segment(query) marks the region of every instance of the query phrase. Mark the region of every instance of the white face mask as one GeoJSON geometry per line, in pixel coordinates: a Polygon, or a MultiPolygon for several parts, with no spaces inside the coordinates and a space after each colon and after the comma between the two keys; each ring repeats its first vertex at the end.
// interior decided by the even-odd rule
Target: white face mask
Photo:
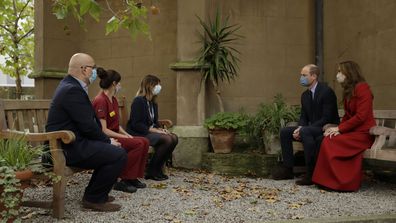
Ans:
{"type": "Polygon", "coordinates": [[[340,72],[338,72],[336,76],[336,78],[339,83],[343,83],[345,81],[346,77],[345,75],[340,72]]]}
{"type": "Polygon", "coordinates": [[[119,84],[117,84],[115,88],[115,94],[119,93],[121,89],[121,85],[119,84]]]}
{"type": "Polygon", "coordinates": [[[158,85],[155,85],[152,91],[153,95],[158,95],[160,92],[162,88],[161,85],[157,84],[158,85]]]}

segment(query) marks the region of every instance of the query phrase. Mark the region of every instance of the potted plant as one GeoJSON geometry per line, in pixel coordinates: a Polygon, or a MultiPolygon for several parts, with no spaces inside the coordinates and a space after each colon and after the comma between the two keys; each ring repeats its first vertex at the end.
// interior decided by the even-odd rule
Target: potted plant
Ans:
{"type": "Polygon", "coordinates": [[[215,153],[230,153],[234,144],[236,131],[240,130],[245,126],[247,122],[246,117],[239,113],[227,112],[219,112],[209,118],[205,120],[204,125],[209,131],[210,140],[215,153]]]}
{"type": "Polygon", "coordinates": [[[224,108],[219,87],[219,82],[229,81],[234,79],[238,74],[237,72],[239,59],[238,56],[241,53],[234,47],[239,41],[243,37],[236,32],[241,28],[238,24],[230,25],[228,23],[229,17],[223,20],[218,9],[214,21],[210,17],[207,23],[198,17],[200,23],[204,31],[203,33],[200,33],[200,39],[202,46],[200,51],[200,55],[197,62],[202,65],[202,81],[205,83],[210,81],[213,85],[218,100],[220,112],[224,112],[224,108]]]}
{"type": "Polygon", "coordinates": [[[7,222],[11,222],[18,217],[20,204],[23,193],[23,189],[27,187],[28,182],[33,175],[33,172],[39,172],[43,170],[40,158],[44,151],[44,146],[42,145],[32,147],[24,138],[19,137],[14,139],[1,139],[0,142],[0,217],[7,222]]]}
{"type": "Polygon", "coordinates": [[[280,143],[279,141],[280,129],[286,126],[286,124],[290,122],[294,122],[298,119],[300,111],[299,107],[287,105],[282,95],[278,94],[271,103],[264,103],[260,104],[259,109],[256,115],[252,116],[249,120],[244,131],[247,132],[248,138],[260,147],[264,144],[266,154],[276,154],[280,152],[280,143]]]}

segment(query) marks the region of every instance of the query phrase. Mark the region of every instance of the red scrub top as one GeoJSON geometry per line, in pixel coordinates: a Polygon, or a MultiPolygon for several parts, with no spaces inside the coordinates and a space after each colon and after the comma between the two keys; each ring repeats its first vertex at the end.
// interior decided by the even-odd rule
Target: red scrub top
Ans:
{"type": "Polygon", "coordinates": [[[103,91],[98,95],[96,96],[93,102],[93,106],[96,114],[99,119],[104,119],[106,120],[107,128],[113,131],[118,133],[119,131],[119,110],[117,98],[113,96],[111,102],[109,99],[104,93],[103,91]]]}

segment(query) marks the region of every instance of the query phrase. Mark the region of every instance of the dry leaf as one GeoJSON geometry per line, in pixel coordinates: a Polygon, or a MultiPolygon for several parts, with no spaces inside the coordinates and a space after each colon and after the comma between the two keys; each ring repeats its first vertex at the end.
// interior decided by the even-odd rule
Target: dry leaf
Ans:
{"type": "Polygon", "coordinates": [[[34,216],[38,214],[34,211],[32,212],[31,212],[26,215],[21,217],[21,219],[26,220],[26,219],[30,219],[34,216]]]}
{"type": "Polygon", "coordinates": [[[165,220],[169,221],[173,221],[174,219],[174,217],[169,214],[165,214],[164,217],[165,220]]]}
{"type": "Polygon", "coordinates": [[[151,188],[160,189],[165,189],[169,186],[167,184],[163,183],[159,183],[157,184],[153,184],[152,183],[151,188]]]}

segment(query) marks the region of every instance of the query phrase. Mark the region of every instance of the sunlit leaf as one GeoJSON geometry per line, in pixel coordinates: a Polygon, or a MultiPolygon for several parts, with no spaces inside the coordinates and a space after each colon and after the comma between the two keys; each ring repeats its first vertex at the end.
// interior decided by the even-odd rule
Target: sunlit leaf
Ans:
{"type": "Polygon", "coordinates": [[[116,32],[118,30],[120,22],[118,18],[114,16],[108,20],[106,26],[106,35],[110,34],[108,33],[116,32]]]}

